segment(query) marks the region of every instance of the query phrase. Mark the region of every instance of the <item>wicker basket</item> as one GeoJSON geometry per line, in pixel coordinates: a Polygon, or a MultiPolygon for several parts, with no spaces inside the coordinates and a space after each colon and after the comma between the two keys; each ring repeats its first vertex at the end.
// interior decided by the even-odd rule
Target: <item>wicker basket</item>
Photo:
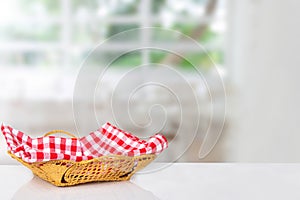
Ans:
{"type": "MultiPolygon", "coordinates": [[[[130,156],[111,155],[107,156],[103,156],[89,160],[77,162],[68,160],[55,160],[43,162],[28,163],[17,157],[9,151],[8,153],[9,155],[30,169],[34,174],[43,179],[57,186],[68,186],[75,185],[83,183],[101,181],[118,181],[129,180],[134,173],[146,166],[155,159],[156,155],[154,154],[145,155],[129,157],[130,156]]],[[[55,133],[65,133],[73,137],[73,135],[67,132],[63,131],[59,131],[55,130],[44,135],[46,136],[55,133]]]]}

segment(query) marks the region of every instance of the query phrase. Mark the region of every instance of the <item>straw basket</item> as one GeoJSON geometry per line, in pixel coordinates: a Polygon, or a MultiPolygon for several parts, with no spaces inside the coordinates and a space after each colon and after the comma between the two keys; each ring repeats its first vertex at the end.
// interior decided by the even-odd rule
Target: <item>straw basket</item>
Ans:
{"type": "MultiPolygon", "coordinates": [[[[129,156],[111,155],[103,156],[89,160],[77,162],[68,160],[55,160],[43,162],[28,163],[17,157],[9,151],[8,153],[10,156],[18,161],[31,170],[34,174],[43,179],[57,186],[68,186],[75,185],[83,183],[101,181],[120,181],[129,180],[134,173],[146,166],[155,159],[156,155],[154,154],[135,156],[131,157],[129,156]]],[[[55,130],[44,135],[46,136],[55,133],[65,133],[73,137],[76,137],[71,134],[67,132],[55,130]]]]}

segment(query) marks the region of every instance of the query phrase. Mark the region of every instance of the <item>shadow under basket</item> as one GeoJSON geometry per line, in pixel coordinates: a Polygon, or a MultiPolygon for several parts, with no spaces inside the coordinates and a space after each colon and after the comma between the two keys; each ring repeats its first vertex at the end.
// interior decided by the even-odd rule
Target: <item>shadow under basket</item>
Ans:
{"type": "Polygon", "coordinates": [[[18,161],[31,170],[34,174],[43,179],[57,186],[70,186],[79,184],[84,183],[100,181],[120,181],[129,180],[133,174],[146,166],[150,163],[156,158],[155,154],[136,156],[133,157],[116,155],[103,156],[89,160],[77,162],[68,160],[55,160],[43,162],[28,163],[17,157],[9,151],[8,153],[10,156],[18,161]]]}

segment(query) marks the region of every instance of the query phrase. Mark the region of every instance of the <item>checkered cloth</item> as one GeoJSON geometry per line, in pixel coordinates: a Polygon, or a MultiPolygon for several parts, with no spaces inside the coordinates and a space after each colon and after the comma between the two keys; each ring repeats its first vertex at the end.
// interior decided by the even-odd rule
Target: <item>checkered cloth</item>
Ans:
{"type": "Polygon", "coordinates": [[[2,124],[1,130],[5,137],[8,146],[8,150],[12,153],[26,162],[30,163],[53,160],[59,160],[63,159],[77,161],[87,160],[106,155],[117,155],[136,156],[146,154],[158,154],[168,147],[168,143],[164,135],[156,134],[154,135],[147,141],[142,140],[137,137],[114,126],[109,123],[106,123],[99,129],[82,138],[66,138],[54,136],[49,136],[36,138],[32,138],[20,131],[16,130],[9,126],[2,124]]]}

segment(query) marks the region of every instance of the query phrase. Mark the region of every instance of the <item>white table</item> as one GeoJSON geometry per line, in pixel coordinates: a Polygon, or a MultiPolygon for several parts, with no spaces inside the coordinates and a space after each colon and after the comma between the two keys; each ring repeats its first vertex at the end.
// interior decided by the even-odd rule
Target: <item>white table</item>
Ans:
{"type": "Polygon", "coordinates": [[[146,200],[151,199],[199,199],[208,200],[212,199],[247,200],[260,199],[265,200],[300,199],[300,164],[226,164],[182,163],[173,164],[167,167],[163,164],[154,163],[143,172],[136,175],[130,181],[120,182],[91,183],[70,187],[56,187],[32,175],[31,171],[20,165],[0,165],[0,186],[1,190],[0,197],[1,200],[12,199],[61,199],[65,200],[86,199],[128,199],[132,200],[137,199],[142,199],[146,200]],[[163,165],[165,169],[157,169],[163,165]],[[156,172],[149,172],[154,170],[156,172]]]}

